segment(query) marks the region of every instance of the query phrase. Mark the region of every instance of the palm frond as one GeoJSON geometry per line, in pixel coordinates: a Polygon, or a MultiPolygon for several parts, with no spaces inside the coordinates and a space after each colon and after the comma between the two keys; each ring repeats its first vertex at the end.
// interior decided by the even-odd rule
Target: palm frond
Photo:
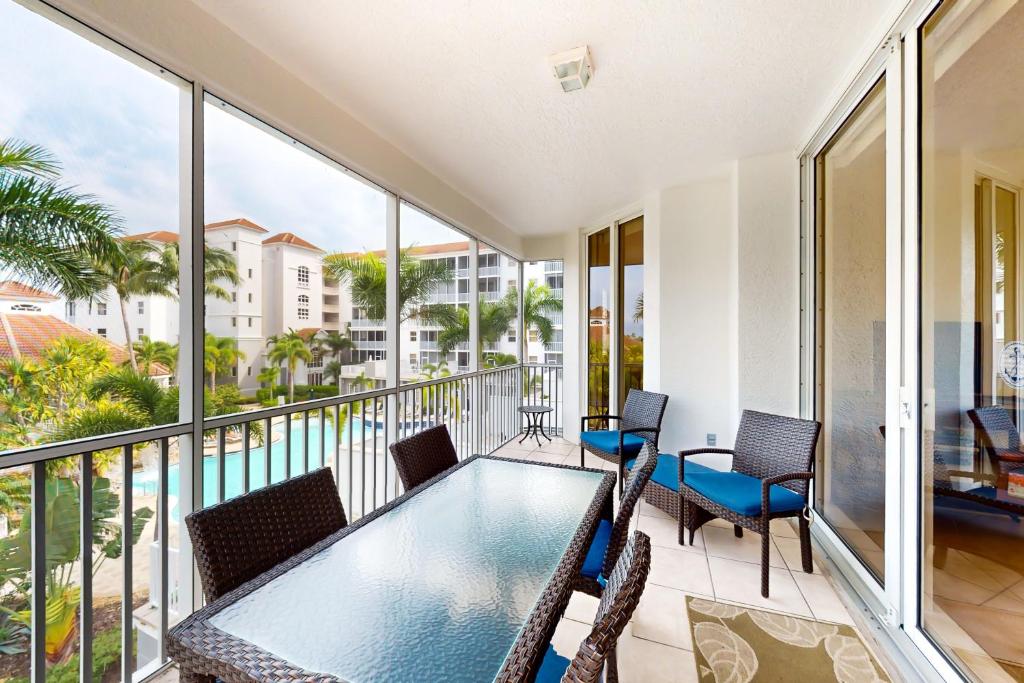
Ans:
{"type": "Polygon", "coordinates": [[[56,158],[47,150],[41,146],[10,139],[0,139],[0,171],[7,171],[13,173],[24,173],[47,178],[52,178],[56,176],[60,168],[56,158]]]}

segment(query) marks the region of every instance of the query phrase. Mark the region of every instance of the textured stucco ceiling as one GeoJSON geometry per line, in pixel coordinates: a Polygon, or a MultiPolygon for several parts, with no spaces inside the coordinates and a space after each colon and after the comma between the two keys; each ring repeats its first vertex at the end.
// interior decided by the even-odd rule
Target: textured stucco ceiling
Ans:
{"type": "Polygon", "coordinates": [[[888,14],[892,0],[734,0],[625,2],[621,0],[442,0],[304,1],[296,4],[265,0],[195,0],[205,10],[522,234],[545,234],[586,225],[656,189],[718,172],[729,160],[797,147],[888,14]],[[548,69],[547,55],[583,44],[591,45],[596,73],[586,91],[564,94],[548,69]]]}

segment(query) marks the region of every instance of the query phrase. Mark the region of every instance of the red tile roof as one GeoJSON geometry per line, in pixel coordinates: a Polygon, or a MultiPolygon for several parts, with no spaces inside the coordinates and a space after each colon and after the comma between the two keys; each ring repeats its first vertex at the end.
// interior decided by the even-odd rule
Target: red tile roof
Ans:
{"type": "Polygon", "coordinates": [[[308,328],[302,328],[295,331],[297,335],[304,339],[307,343],[320,332],[320,328],[314,327],[310,327],[308,328]]]}
{"type": "Polygon", "coordinates": [[[286,244],[303,248],[323,253],[325,251],[291,232],[282,232],[263,240],[263,245],[278,244],[286,244]]]}
{"type": "Polygon", "coordinates": [[[13,298],[22,298],[39,299],[49,301],[54,301],[59,298],[55,295],[50,293],[13,280],[0,281],[0,297],[13,298]]]}
{"type": "Polygon", "coordinates": [[[244,227],[257,232],[267,233],[269,230],[245,218],[236,218],[207,224],[204,229],[211,231],[220,229],[224,229],[237,226],[244,227]]]}
{"type": "Polygon", "coordinates": [[[179,234],[165,230],[154,230],[133,235],[125,236],[123,239],[127,241],[156,241],[166,243],[177,243],[179,240],[179,234]]]}
{"type": "MultiPolygon", "coordinates": [[[[445,253],[451,253],[468,252],[469,248],[469,241],[454,242],[424,245],[415,245],[411,247],[405,248],[411,255],[429,255],[445,253]]],[[[344,252],[341,256],[354,257],[360,256],[366,253],[371,253],[381,257],[386,255],[386,250],[375,250],[368,252],[344,252]]],[[[480,253],[484,253],[482,249],[480,253]]]]}
{"type": "MultiPolygon", "coordinates": [[[[0,358],[23,358],[40,359],[48,346],[59,339],[68,337],[85,341],[98,341],[107,347],[110,359],[114,364],[122,364],[128,361],[129,357],[125,348],[89,331],[59,319],[53,316],[27,313],[0,313],[0,358]]],[[[154,363],[149,371],[152,376],[171,375],[170,369],[160,363],[154,363]]]]}

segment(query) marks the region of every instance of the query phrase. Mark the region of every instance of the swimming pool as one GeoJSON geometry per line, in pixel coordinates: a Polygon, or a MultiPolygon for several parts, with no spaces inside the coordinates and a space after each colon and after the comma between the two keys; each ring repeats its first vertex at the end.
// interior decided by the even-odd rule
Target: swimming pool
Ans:
{"type": "MultiPolygon", "coordinates": [[[[320,424],[318,420],[310,420],[308,434],[308,453],[304,453],[303,442],[303,426],[301,420],[292,420],[291,425],[291,474],[299,473],[319,467],[320,424]]],[[[239,451],[225,453],[225,497],[230,498],[243,493],[243,453],[239,451]]],[[[203,458],[203,507],[216,503],[217,498],[217,456],[209,455],[203,458]]],[[[152,496],[158,493],[159,472],[155,469],[133,473],[132,495],[141,496],[152,496]]],[[[283,480],[285,476],[285,440],[279,437],[271,444],[271,483],[283,480]]],[[[250,489],[265,486],[263,445],[250,448],[250,489]]],[[[168,501],[171,519],[178,520],[179,470],[177,463],[169,466],[168,481],[168,501]]],[[[360,443],[362,436],[373,437],[373,421],[352,418],[353,443],[360,443]]],[[[329,453],[334,443],[334,427],[332,421],[327,421],[325,436],[325,453],[329,453]]],[[[277,423],[272,429],[277,436],[283,434],[284,423],[277,423]]],[[[343,445],[347,445],[347,423],[343,423],[341,436],[343,445]]],[[[383,423],[377,422],[377,429],[383,434],[383,423]]]]}

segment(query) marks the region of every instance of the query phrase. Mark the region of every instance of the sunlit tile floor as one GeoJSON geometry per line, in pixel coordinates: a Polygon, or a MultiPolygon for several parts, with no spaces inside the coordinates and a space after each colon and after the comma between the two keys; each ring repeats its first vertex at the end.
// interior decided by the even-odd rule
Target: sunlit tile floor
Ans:
{"type": "MultiPolygon", "coordinates": [[[[645,592],[631,622],[618,643],[619,674],[623,683],[640,682],[651,683],[699,681],[684,603],[687,594],[825,621],[855,624],[815,554],[815,574],[806,574],[801,570],[799,542],[794,528],[784,520],[774,522],[770,560],[770,599],[760,597],[760,539],[750,532],[736,539],[731,525],[720,520],[710,522],[696,535],[693,546],[677,544],[677,522],[667,514],[641,501],[632,523],[652,538],[652,566],[645,592]]],[[[589,632],[598,602],[596,598],[576,593],[554,637],[554,646],[559,653],[571,658],[589,632]]],[[[504,457],[572,465],[579,465],[579,447],[557,438],[538,447],[535,441],[509,444],[495,453],[504,457]]],[[[587,454],[585,465],[614,471],[614,465],[587,454]]],[[[155,680],[165,683],[177,680],[176,672],[170,669],[155,680]]],[[[870,648],[875,646],[865,635],[870,648]]]]}

